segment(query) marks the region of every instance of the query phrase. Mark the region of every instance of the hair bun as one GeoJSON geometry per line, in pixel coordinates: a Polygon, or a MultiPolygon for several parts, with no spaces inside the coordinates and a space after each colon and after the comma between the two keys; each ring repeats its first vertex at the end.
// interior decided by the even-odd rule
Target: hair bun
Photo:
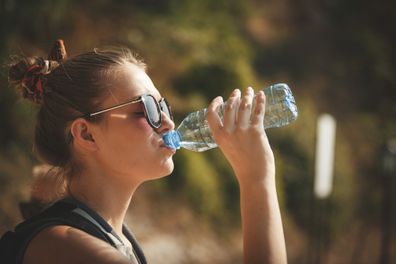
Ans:
{"type": "Polygon", "coordinates": [[[63,40],[57,40],[54,44],[48,56],[48,61],[40,57],[32,57],[20,58],[16,63],[12,64],[9,70],[9,83],[14,86],[21,92],[22,96],[38,104],[41,103],[44,92],[45,75],[48,75],[54,69],[59,66],[59,62],[66,58],[67,55],[63,40]]]}
{"type": "Polygon", "coordinates": [[[35,103],[40,104],[44,93],[43,86],[44,81],[43,76],[49,73],[54,66],[51,62],[40,57],[26,57],[28,58],[23,58],[18,62],[12,65],[9,70],[9,80],[10,84],[15,86],[21,93],[23,97],[33,101],[35,103]]]}

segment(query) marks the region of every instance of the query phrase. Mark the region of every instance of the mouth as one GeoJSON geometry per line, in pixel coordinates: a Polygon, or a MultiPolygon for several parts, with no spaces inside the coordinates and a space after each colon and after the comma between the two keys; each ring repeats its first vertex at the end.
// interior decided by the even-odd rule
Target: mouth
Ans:
{"type": "Polygon", "coordinates": [[[166,145],[163,141],[164,140],[160,140],[159,143],[159,147],[165,149],[166,149],[173,153],[174,154],[176,153],[176,149],[174,149],[166,145]]]}

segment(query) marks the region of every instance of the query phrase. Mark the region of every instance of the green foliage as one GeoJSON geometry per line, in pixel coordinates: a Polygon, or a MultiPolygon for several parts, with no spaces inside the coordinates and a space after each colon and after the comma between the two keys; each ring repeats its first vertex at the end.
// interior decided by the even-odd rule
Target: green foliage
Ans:
{"type": "Polygon", "coordinates": [[[18,204],[19,202],[27,199],[30,192],[28,184],[33,164],[32,160],[28,156],[21,154],[24,151],[18,146],[14,144],[9,146],[7,150],[3,148],[0,157],[0,191],[1,195],[0,210],[0,233],[4,232],[6,228],[10,228],[17,221],[21,220],[18,204]]]}
{"type": "Polygon", "coordinates": [[[172,187],[179,186],[179,187],[188,199],[199,211],[203,215],[214,219],[220,218],[224,215],[222,191],[219,178],[223,175],[219,175],[209,160],[204,156],[196,153],[181,151],[176,155],[175,160],[178,167],[175,169],[175,173],[172,176],[171,185],[172,187]]]}
{"type": "Polygon", "coordinates": [[[192,92],[196,93],[200,93],[208,99],[212,99],[218,95],[219,91],[229,90],[230,87],[240,87],[240,82],[237,75],[229,70],[224,68],[220,65],[197,65],[191,68],[188,72],[175,79],[173,87],[178,91],[181,96],[192,92]]]}

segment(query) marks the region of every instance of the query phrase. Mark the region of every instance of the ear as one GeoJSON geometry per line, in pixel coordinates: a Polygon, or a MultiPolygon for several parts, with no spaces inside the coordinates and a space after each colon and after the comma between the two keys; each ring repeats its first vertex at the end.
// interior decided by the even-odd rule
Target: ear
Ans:
{"type": "Polygon", "coordinates": [[[71,123],[70,131],[73,137],[73,143],[84,149],[88,151],[96,151],[98,148],[93,135],[94,135],[94,129],[93,125],[86,120],[82,118],[77,118],[79,119],[74,120],[72,124],[71,123]]]}

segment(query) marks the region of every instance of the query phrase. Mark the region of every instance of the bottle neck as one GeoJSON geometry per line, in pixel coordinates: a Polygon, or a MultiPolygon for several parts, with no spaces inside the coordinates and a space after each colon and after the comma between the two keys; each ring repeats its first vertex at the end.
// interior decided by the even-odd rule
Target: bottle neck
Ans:
{"type": "Polygon", "coordinates": [[[173,149],[180,149],[180,143],[181,139],[179,134],[177,130],[173,130],[166,133],[162,136],[163,138],[164,144],[169,147],[173,149]]]}

